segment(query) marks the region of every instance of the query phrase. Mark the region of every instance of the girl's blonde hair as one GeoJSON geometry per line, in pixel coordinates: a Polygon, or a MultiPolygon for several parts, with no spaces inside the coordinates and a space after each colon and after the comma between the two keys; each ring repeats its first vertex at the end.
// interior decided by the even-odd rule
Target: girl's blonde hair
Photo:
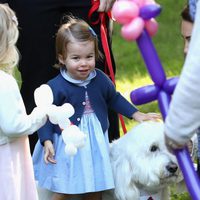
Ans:
{"type": "Polygon", "coordinates": [[[16,66],[19,60],[19,56],[18,51],[16,47],[16,43],[18,39],[19,33],[17,25],[18,25],[17,19],[13,10],[6,4],[0,4],[0,70],[3,70],[11,74],[13,71],[13,67],[16,66]]]}
{"type": "MultiPolygon", "coordinates": [[[[83,20],[68,16],[67,19],[67,23],[63,24],[62,24],[57,33],[56,38],[56,56],[58,61],[59,55],[62,55],[65,59],[67,55],[67,45],[71,42],[77,41],[79,42],[92,41],[94,42],[95,50],[95,57],[96,61],[99,57],[100,55],[100,53],[98,49],[98,40],[97,36],[92,28],[83,20]]],[[[57,68],[59,68],[63,66],[63,64],[59,64],[61,63],[53,65],[57,68]]]]}

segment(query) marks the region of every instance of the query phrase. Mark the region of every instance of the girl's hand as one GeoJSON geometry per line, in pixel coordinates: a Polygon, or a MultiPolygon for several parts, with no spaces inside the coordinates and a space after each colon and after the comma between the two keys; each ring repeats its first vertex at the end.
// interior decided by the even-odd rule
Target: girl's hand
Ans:
{"type": "Polygon", "coordinates": [[[53,145],[51,141],[50,140],[46,140],[44,143],[44,160],[47,165],[49,163],[56,164],[56,160],[54,159],[55,153],[53,145]]]}
{"type": "Polygon", "coordinates": [[[140,122],[140,123],[144,121],[157,121],[161,120],[161,115],[156,113],[143,113],[138,111],[136,112],[132,115],[132,118],[138,122],[140,122]]]}

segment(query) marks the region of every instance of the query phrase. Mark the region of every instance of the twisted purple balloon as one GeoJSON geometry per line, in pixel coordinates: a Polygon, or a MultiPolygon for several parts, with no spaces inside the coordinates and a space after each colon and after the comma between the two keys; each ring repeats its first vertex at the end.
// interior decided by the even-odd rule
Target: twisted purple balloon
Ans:
{"type": "MultiPolygon", "coordinates": [[[[159,106],[161,112],[164,120],[165,120],[168,111],[171,98],[171,94],[173,93],[175,87],[178,80],[178,77],[172,78],[167,80],[163,68],[148,32],[144,29],[139,37],[136,41],[145,63],[148,71],[152,79],[155,84],[146,86],[135,90],[131,92],[131,100],[134,104],[139,105],[153,101],[157,99],[159,106]]],[[[177,158],[179,165],[181,169],[189,192],[193,200],[200,200],[200,183],[196,173],[190,156],[187,148],[183,148],[185,149],[177,150],[174,152],[177,158]]],[[[161,11],[161,7],[157,5],[145,5],[140,8],[140,15],[144,20],[149,19],[158,15],[161,11]]]]}
{"type": "MultiPolygon", "coordinates": [[[[142,34],[137,40],[137,44],[140,50],[147,67],[150,75],[156,86],[160,88],[157,92],[156,97],[158,100],[159,107],[163,117],[163,119],[165,119],[168,111],[171,98],[171,94],[172,94],[178,79],[174,79],[166,80],[166,77],[156,51],[150,37],[149,37],[148,33],[144,30],[142,34]]],[[[200,183],[196,173],[191,159],[188,151],[187,148],[182,149],[174,151],[177,158],[178,162],[183,174],[188,190],[193,200],[199,200],[200,198],[200,183]]],[[[131,94],[131,99],[134,104],[135,95],[134,91],[132,91],[131,94]]],[[[141,95],[138,92],[137,90],[137,94],[137,95],[141,95]]]]}

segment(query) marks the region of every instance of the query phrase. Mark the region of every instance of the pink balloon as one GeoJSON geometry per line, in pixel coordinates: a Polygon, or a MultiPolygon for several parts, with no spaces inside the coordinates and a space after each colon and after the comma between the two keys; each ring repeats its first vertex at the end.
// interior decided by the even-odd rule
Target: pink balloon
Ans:
{"type": "Polygon", "coordinates": [[[112,12],[113,18],[120,23],[123,24],[129,23],[131,20],[139,15],[139,8],[136,4],[135,2],[124,0],[120,0],[122,1],[116,1],[114,5],[113,4],[112,12]]]}
{"type": "Polygon", "coordinates": [[[148,32],[150,36],[154,36],[157,32],[158,28],[158,24],[156,20],[152,18],[152,19],[149,20],[145,22],[145,27],[148,32]]]}
{"type": "Polygon", "coordinates": [[[121,33],[124,38],[128,40],[135,40],[139,37],[143,30],[144,26],[144,22],[142,18],[138,17],[137,17],[128,24],[124,25],[121,30],[121,33]]]}
{"type": "Polygon", "coordinates": [[[153,0],[143,0],[145,1],[145,5],[151,4],[155,4],[155,1],[153,0]]]}
{"type": "Polygon", "coordinates": [[[141,7],[145,4],[145,0],[131,0],[134,2],[140,7],[141,7]]]}

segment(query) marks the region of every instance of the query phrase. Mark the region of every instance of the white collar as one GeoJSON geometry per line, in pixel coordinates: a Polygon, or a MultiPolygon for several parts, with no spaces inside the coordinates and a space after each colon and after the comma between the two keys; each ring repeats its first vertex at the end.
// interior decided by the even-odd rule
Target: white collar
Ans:
{"type": "Polygon", "coordinates": [[[60,72],[63,78],[70,82],[75,84],[79,86],[85,86],[90,83],[90,82],[96,75],[96,71],[95,69],[92,71],[91,72],[87,78],[88,79],[82,80],[76,80],[71,77],[65,68],[60,68],[60,72]]]}

